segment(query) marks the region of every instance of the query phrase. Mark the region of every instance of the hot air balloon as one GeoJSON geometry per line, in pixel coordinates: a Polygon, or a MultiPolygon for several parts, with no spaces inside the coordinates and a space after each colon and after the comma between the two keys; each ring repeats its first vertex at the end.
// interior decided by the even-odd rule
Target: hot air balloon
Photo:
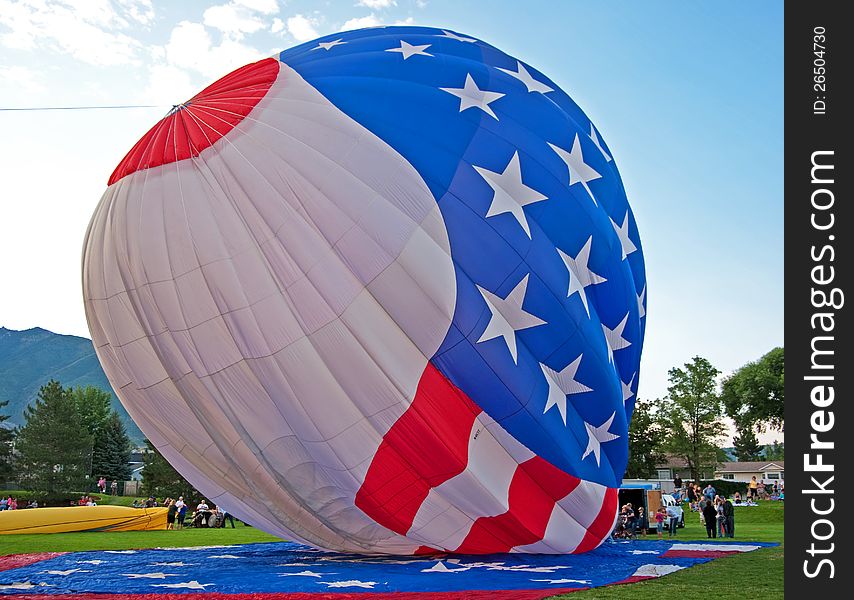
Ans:
{"type": "Polygon", "coordinates": [[[83,261],[84,306],[98,356],[123,405],[153,444],[200,491],[241,519],[278,536],[330,550],[364,553],[570,553],[591,550],[609,536],[616,518],[617,493],[627,462],[627,429],[634,404],[645,321],[646,283],[638,231],[615,163],[601,133],[567,94],[538,70],[469,35],[425,27],[385,27],[334,34],[239,68],[174,109],[141,138],[114,170],[86,234],[83,261]]]}

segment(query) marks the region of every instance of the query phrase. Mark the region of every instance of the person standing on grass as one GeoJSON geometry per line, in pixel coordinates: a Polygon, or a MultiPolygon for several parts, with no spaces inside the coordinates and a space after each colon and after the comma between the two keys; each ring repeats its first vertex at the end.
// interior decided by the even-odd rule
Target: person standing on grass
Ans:
{"type": "Polygon", "coordinates": [[[667,537],[672,537],[676,536],[676,531],[679,517],[678,512],[675,505],[668,505],[666,508],[666,514],[668,521],[668,530],[669,536],[667,537]]]}
{"type": "Polygon", "coordinates": [[[689,484],[686,490],[686,497],[688,501],[690,510],[694,510],[695,506],[696,498],[696,494],[693,485],[689,484]]]}
{"type": "Polygon", "coordinates": [[[116,480],[113,480],[111,484],[111,495],[115,496],[118,494],[117,489],[118,489],[118,485],[116,480]]]}
{"type": "Polygon", "coordinates": [[[179,496],[177,503],[176,501],[177,513],[177,529],[183,529],[184,522],[186,515],[187,510],[187,506],[183,500],[183,496],[179,496]]]}
{"type": "Polygon", "coordinates": [[[748,490],[748,497],[754,501],[756,500],[758,487],[758,483],[755,474],[749,483],[748,490]]]}
{"type": "Polygon", "coordinates": [[[712,502],[710,501],[704,501],[702,512],[703,517],[707,532],[707,538],[717,538],[717,512],[712,502]]]}
{"type": "Polygon", "coordinates": [[[645,539],[649,525],[646,515],[644,507],[640,506],[638,509],[636,521],[636,525],[645,539]]]}
{"type": "Polygon", "coordinates": [[[720,538],[725,537],[725,518],[723,508],[723,500],[720,496],[716,496],[714,504],[716,512],[717,533],[720,538]]]}
{"type": "Polygon", "coordinates": [[[656,528],[658,539],[661,540],[663,532],[664,524],[665,520],[667,517],[664,507],[659,507],[654,516],[654,519],[656,524],[656,528]]]}
{"type": "Polygon", "coordinates": [[[176,504],[174,500],[169,502],[167,513],[167,530],[174,530],[177,512],[176,504]]]}
{"type": "Polygon", "coordinates": [[[727,498],[725,501],[723,506],[725,518],[725,523],[726,533],[727,537],[732,538],[734,537],[734,510],[733,503],[727,498]]]}

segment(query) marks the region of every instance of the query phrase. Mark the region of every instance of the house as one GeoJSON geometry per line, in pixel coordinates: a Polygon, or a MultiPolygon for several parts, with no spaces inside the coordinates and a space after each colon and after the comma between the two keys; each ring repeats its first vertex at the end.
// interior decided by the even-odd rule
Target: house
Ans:
{"type": "MultiPolygon", "coordinates": [[[[663,481],[667,481],[672,482],[677,475],[684,481],[689,481],[692,479],[690,470],[684,458],[668,455],[662,463],[656,465],[657,475],[656,479],[663,481]]],[[[700,470],[700,480],[706,480],[712,479],[715,472],[712,467],[705,467],[700,470]]]]}
{"type": "Polygon", "coordinates": [[[784,478],[784,461],[760,461],[742,462],[738,461],[721,463],[715,470],[715,478],[719,479],[743,482],[750,482],[755,475],[757,481],[761,481],[767,484],[774,483],[782,483],[784,478]]]}

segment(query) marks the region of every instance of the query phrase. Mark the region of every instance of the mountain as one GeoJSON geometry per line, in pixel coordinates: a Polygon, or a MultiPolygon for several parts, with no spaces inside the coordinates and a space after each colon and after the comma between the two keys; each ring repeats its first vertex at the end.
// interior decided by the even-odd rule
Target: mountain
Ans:
{"type": "Polygon", "coordinates": [[[72,387],[92,385],[113,393],[112,404],[126,425],[128,434],[134,443],[141,443],[145,437],[129,416],[119,401],[100,365],[90,339],[68,335],[61,335],[39,328],[18,331],[0,327],[0,401],[9,400],[9,405],[3,410],[12,417],[6,422],[22,426],[24,409],[37,398],[38,390],[52,378],[58,381],[65,387],[72,387]]]}

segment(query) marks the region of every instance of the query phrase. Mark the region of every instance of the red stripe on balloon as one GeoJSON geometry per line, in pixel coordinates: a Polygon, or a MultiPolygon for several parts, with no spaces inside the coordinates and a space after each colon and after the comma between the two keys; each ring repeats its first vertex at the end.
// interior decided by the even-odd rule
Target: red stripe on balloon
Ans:
{"type": "Polygon", "coordinates": [[[146,133],[133,147],[118,165],[110,177],[108,186],[134,172],[194,157],[218,141],[242,121],[268,92],[279,73],[279,61],[272,57],[242,67],[225,76],[204,89],[188,101],[174,109],[146,133]]]}
{"type": "Polygon", "coordinates": [[[475,419],[482,410],[428,362],[418,385],[413,403],[386,434],[370,465],[363,483],[356,496],[355,504],[375,521],[391,530],[403,535],[409,530],[417,512],[432,488],[461,473],[467,466],[469,437],[475,419]]]}
{"type": "Polygon", "coordinates": [[[509,489],[509,508],[507,512],[496,516],[479,518],[475,522],[466,538],[454,552],[469,554],[500,553],[509,551],[514,547],[533,543],[541,540],[545,534],[548,523],[557,501],[569,495],[580,483],[579,479],[566,473],[539,457],[534,457],[519,465],[512,478],[509,489]]]}
{"type": "Polygon", "coordinates": [[[574,551],[574,553],[581,553],[586,552],[595,548],[605,539],[611,534],[617,512],[618,496],[618,491],[614,488],[607,488],[602,502],[600,510],[592,523],[588,528],[585,536],[574,551]]]}
{"type": "Polygon", "coordinates": [[[15,554],[0,557],[0,571],[3,571],[22,567],[60,556],[65,552],[45,552],[41,553],[15,554]]]}

